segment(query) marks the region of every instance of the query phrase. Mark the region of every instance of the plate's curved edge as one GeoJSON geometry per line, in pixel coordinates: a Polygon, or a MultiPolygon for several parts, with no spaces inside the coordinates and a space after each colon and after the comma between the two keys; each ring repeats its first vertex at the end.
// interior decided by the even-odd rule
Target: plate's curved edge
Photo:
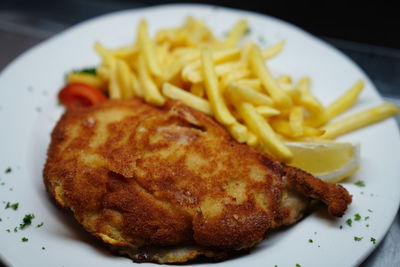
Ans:
{"type": "Polygon", "coordinates": [[[8,267],[9,266],[13,266],[1,252],[0,253],[0,266],[4,266],[3,265],[8,267]]]}
{"type": "MultiPolygon", "coordinates": [[[[373,247],[369,247],[364,255],[356,260],[354,264],[356,264],[353,266],[358,266],[364,262],[380,245],[386,237],[389,231],[395,220],[397,215],[400,211],[400,197],[398,197],[397,200],[397,208],[395,212],[392,215],[390,219],[386,221],[386,225],[385,226],[380,228],[381,229],[383,233],[380,238],[377,241],[376,239],[376,243],[373,247]]],[[[400,140],[400,126],[393,117],[388,119],[395,129],[398,137],[398,140],[400,140]]],[[[382,102],[384,100],[378,91],[378,94],[381,98],[382,102]]],[[[399,175],[399,182],[398,182],[400,185],[400,172],[399,175]]],[[[398,142],[400,145],[400,141],[398,142]]],[[[400,150],[400,146],[399,144],[399,148],[400,150]]]]}
{"type": "MultiPolygon", "coordinates": [[[[15,59],[4,69],[0,73],[0,82],[2,76],[10,69],[27,55],[34,52],[39,47],[43,46],[48,42],[57,39],[86,24],[89,24],[97,20],[101,20],[110,16],[117,16],[125,13],[138,12],[146,10],[172,8],[170,9],[181,8],[200,8],[207,9],[220,8],[224,11],[244,14],[246,13],[252,16],[256,16],[262,18],[267,18],[277,22],[304,34],[318,43],[328,47],[333,50],[345,60],[347,64],[350,64],[360,72],[371,86],[371,88],[382,101],[382,97],[377,90],[375,85],[361,68],[344,53],[333,46],[301,28],[288,22],[281,20],[277,18],[255,12],[210,5],[200,4],[169,4],[167,5],[161,5],[142,8],[119,11],[108,14],[106,14],[93,18],[87,20],[77,24],[59,33],[47,40],[42,41],[20,55],[15,59]]],[[[377,246],[369,247],[363,258],[358,258],[355,264],[360,264],[368,257],[377,246]]],[[[399,209],[400,201],[399,197],[397,205],[397,212],[395,213],[384,231],[383,237],[385,236],[389,228],[392,224],[399,209]]],[[[0,252],[0,258],[8,265],[12,266],[2,254],[0,252]]],[[[395,126],[399,136],[399,128],[393,118],[390,119],[395,126]]],[[[377,245],[383,240],[383,238],[378,240],[377,245]]]]}

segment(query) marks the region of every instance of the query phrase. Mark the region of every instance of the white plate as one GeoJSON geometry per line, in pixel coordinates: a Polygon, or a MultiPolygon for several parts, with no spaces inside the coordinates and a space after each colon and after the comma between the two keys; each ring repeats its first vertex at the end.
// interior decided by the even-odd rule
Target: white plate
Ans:
{"type": "MultiPolygon", "coordinates": [[[[133,266],[132,260],[113,255],[86,233],[81,228],[73,219],[55,207],[46,194],[42,181],[42,171],[51,130],[63,109],[57,105],[56,95],[64,81],[64,74],[73,69],[97,64],[99,60],[93,50],[93,44],[97,39],[108,46],[113,47],[131,43],[134,39],[137,22],[143,17],[148,20],[152,32],[162,27],[178,25],[189,14],[206,21],[216,33],[222,35],[238,19],[245,18],[249,21],[251,29],[250,37],[268,45],[282,39],[287,41],[284,53],[269,62],[270,68],[277,73],[288,73],[296,79],[304,75],[311,75],[314,93],[326,104],[341,94],[359,78],[366,80],[366,86],[356,106],[349,113],[383,102],[368,78],[353,62],[332,47],[294,26],[270,17],[247,12],[203,5],[172,5],[151,8],[125,11],[99,17],[80,24],[35,47],[22,55],[6,68],[0,76],[0,145],[0,255],[7,264],[20,266],[133,266]],[[20,224],[24,215],[33,212],[35,216],[32,226],[14,233],[13,229],[20,224]],[[4,209],[5,202],[19,202],[18,210],[4,209]],[[12,172],[5,174],[7,167],[12,167],[12,172]],[[22,242],[21,237],[27,237],[30,241],[22,242]],[[44,221],[42,228],[35,226],[44,221]]],[[[297,266],[353,266],[359,264],[377,245],[384,237],[398,209],[400,197],[400,168],[399,159],[400,143],[398,130],[394,120],[390,119],[372,126],[344,136],[342,140],[361,142],[362,158],[360,171],[343,185],[353,194],[353,203],[343,218],[335,220],[327,217],[323,210],[315,212],[300,222],[284,230],[268,234],[266,240],[255,247],[250,254],[216,264],[220,266],[297,266]],[[365,181],[366,186],[362,188],[354,185],[357,180],[365,181]],[[353,221],[357,212],[363,217],[360,221],[353,221]],[[352,228],[344,222],[349,218],[353,219],[352,228]],[[362,237],[362,241],[355,241],[354,236],[362,237]],[[377,244],[370,242],[371,237],[376,238],[377,244]]],[[[199,266],[209,266],[205,263],[199,266]]]]}

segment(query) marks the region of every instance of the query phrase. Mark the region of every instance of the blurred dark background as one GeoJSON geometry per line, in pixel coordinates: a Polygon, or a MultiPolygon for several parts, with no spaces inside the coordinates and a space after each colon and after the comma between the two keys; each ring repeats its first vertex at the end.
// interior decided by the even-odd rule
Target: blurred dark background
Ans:
{"type": "MultiPolygon", "coordinates": [[[[399,35],[400,20],[397,5],[388,1],[314,1],[310,0],[300,1],[278,0],[262,1],[240,0],[210,0],[200,2],[210,4],[249,10],[274,16],[293,23],[316,35],[347,40],[381,46],[400,49],[400,39],[399,35]]],[[[41,19],[43,23],[58,22],[56,23],[71,25],[91,17],[118,10],[161,4],[183,2],[196,2],[192,1],[164,1],[152,0],[148,1],[122,0],[60,0],[56,1],[50,0],[1,0],[0,5],[0,10],[9,12],[16,11],[41,19]]]]}

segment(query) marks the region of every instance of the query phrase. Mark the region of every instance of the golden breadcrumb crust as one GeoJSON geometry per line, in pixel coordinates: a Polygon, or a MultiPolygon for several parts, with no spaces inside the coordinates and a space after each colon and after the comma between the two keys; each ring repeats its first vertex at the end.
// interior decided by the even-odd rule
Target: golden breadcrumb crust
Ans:
{"type": "Polygon", "coordinates": [[[65,112],[53,131],[44,172],[44,181],[48,191],[59,204],[73,211],[75,217],[88,231],[137,261],[174,262],[183,262],[202,254],[211,257],[220,257],[228,251],[246,249],[261,241],[269,229],[293,223],[301,218],[309,206],[311,198],[321,199],[327,206],[331,215],[342,216],[352,198],[343,187],[326,183],[298,169],[286,166],[267,155],[233,140],[225,130],[211,118],[179,103],[171,101],[163,108],[152,107],[139,99],[128,100],[111,100],[95,106],[65,112]]]}

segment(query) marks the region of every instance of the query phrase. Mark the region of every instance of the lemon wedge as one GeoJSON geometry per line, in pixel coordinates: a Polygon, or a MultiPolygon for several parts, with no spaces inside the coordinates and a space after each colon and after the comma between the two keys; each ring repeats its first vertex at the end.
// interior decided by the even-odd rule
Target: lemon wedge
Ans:
{"type": "Polygon", "coordinates": [[[288,165],[296,167],[306,171],[323,180],[332,183],[337,183],[352,175],[358,170],[360,162],[360,145],[346,142],[320,141],[318,142],[287,142],[286,144],[292,152],[294,156],[292,161],[288,165]]]}

